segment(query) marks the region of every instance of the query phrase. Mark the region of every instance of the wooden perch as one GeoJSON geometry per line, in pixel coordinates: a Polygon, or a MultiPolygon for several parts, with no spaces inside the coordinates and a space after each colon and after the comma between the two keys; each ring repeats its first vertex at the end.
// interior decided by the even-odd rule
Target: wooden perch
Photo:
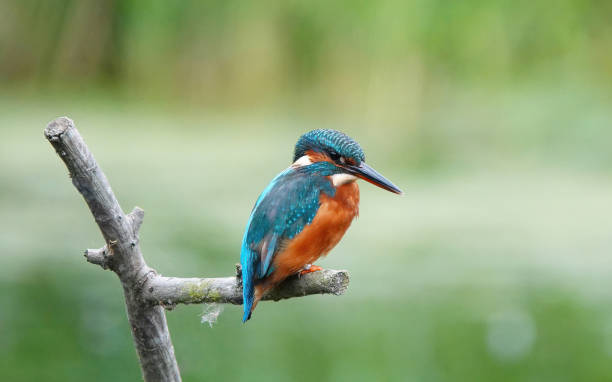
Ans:
{"type": "MultiPolygon", "coordinates": [[[[163,277],[147,265],[141,252],[138,234],[145,212],[137,206],[127,216],[120,207],[107,179],[72,122],[69,118],[61,117],[49,123],[45,131],[45,135],[67,167],[74,185],[84,198],[106,242],[103,248],[85,250],[85,256],[88,262],[96,264],[117,274],[123,288],[127,313],[145,381],[180,381],[181,379],[167,325],[164,308],[171,308],[180,303],[197,303],[208,302],[242,304],[242,286],[239,276],[219,278],[185,278],[163,277]]],[[[343,294],[348,285],[349,276],[347,271],[324,270],[297,277],[291,277],[264,296],[264,300],[277,300],[314,294],[343,294]]]]}
{"type": "MultiPolygon", "coordinates": [[[[179,278],[158,276],[151,281],[144,293],[144,298],[155,303],[160,303],[171,306],[177,303],[221,303],[242,304],[242,286],[238,277],[211,278],[179,278]]],[[[325,293],[340,295],[347,289],[349,279],[347,271],[323,270],[317,272],[309,273],[301,277],[295,276],[288,279],[277,288],[272,290],[265,294],[262,300],[272,300],[276,301],[294,297],[325,293]]]]}

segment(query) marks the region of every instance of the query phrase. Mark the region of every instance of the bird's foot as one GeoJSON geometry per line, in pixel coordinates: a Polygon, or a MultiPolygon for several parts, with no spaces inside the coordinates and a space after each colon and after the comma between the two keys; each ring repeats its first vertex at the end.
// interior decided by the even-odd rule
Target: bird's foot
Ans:
{"type": "Polygon", "coordinates": [[[323,268],[319,266],[308,264],[304,267],[304,269],[299,272],[299,275],[302,276],[306,274],[314,272],[323,270],[323,268]]]}

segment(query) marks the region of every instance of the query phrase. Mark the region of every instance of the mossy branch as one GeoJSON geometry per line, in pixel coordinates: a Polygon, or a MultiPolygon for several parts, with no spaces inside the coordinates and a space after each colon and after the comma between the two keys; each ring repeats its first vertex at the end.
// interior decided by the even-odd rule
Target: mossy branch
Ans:
{"type": "MultiPolygon", "coordinates": [[[[226,303],[242,305],[242,287],[240,277],[208,278],[180,278],[156,276],[147,283],[147,289],[143,291],[144,298],[155,303],[160,303],[168,308],[180,303],[188,304],[199,303],[226,303]]],[[[287,279],[281,284],[264,295],[263,300],[270,300],[277,301],[283,299],[316,294],[331,294],[338,295],[343,294],[348,286],[349,280],[348,272],[343,270],[324,270],[306,274],[302,276],[294,276],[287,279]]]]}

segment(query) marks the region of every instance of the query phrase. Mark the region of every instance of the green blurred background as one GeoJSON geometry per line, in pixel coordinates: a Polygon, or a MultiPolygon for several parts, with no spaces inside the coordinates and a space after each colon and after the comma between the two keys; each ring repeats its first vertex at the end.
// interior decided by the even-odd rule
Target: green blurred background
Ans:
{"type": "Polygon", "coordinates": [[[199,321],[204,306],[181,306],[166,315],[184,380],[461,381],[612,381],[612,149],[612,2],[570,0],[526,2],[506,1],[192,1],[0,0],[0,369],[6,381],[132,381],[141,377],[116,276],[84,262],[81,250],[102,246],[102,239],[82,199],[69,182],[66,170],[41,133],[47,122],[61,115],[71,116],[109,178],[125,211],[137,204],[147,211],[140,238],[147,261],[162,274],[181,276],[230,276],[237,261],[244,226],[254,201],[273,176],[289,164],[297,136],[311,128],[341,129],[361,143],[371,164],[406,191],[402,198],[362,183],[361,214],[337,248],[320,265],[351,271],[351,283],[345,296],[318,296],[260,305],[249,324],[240,324],[240,307],[227,306],[212,329],[199,321]]]}

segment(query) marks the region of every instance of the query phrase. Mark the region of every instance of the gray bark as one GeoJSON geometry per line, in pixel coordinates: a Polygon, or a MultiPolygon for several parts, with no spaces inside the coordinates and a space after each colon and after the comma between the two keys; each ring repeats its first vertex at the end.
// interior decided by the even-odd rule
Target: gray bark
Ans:
{"type": "MultiPolygon", "coordinates": [[[[242,288],[239,277],[209,278],[180,278],[156,276],[149,281],[148,286],[143,292],[144,298],[155,303],[160,303],[166,306],[172,306],[178,303],[219,303],[242,304],[242,288]]],[[[278,300],[315,294],[331,294],[340,295],[346,290],[349,281],[348,272],[333,270],[324,270],[306,274],[302,276],[294,276],[288,279],[278,287],[270,291],[263,296],[262,300],[278,300]]]]}
{"type": "MultiPolygon", "coordinates": [[[[84,198],[106,242],[104,248],[84,251],[87,261],[111,270],[118,276],[123,288],[127,313],[143,376],[146,381],[180,381],[181,379],[167,325],[164,308],[171,308],[180,303],[196,303],[209,302],[242,304],[242,288],[239,277],[211,278],[185,278],[163,277],[147,265],[140,249],[138,233],[145,212],[137,207],[128,215],[123,212],[106,178],[71,120],[63,116],[49,123],[45,131],[45,135],[67,167],[74,185],[84,198]]],[[[349,277],[346,271],[323,270],[298,277],[291,277],[264,296],[264,300],[277,300],[314,294],[343,294],[348,285],[349,277]]]]}

